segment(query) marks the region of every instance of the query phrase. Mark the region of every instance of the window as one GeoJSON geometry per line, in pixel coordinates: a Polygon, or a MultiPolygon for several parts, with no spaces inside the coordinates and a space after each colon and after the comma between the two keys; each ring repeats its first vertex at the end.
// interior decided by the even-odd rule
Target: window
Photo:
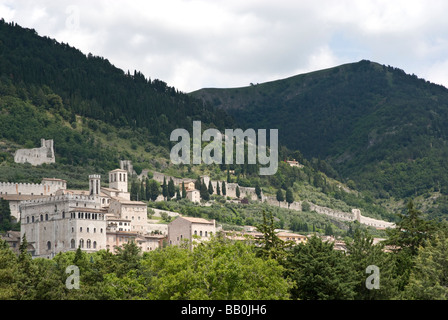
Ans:
{"type": "Polygon", "coordinates": [[[45,220],[48,221],[48,214],[45,214],[45,220]]]}
{"type": "Polygon", "coordinates": [[[89,228],[88,226],[86,232],[89,233],[89,228]]]}
{"type": "Polygon", "coordinates": [[[33,215],[32,217],[32,221],[34,224],[34,220],[35,220],[33,215]]]}
{"type": "Polygon", "coordinates": [[[80,232],[82,232],[82,227],[80,227],[80,232]]]}
{"type": "Polygon", "coordinates": [[[41,221],[45,220],[43,219],[43,215],[41,213],[40,217],[40,221],[41,221]]]}
{"type": "Polygon", "coordinates": [[[85,240],[81,239],[79,241],[79,246],[80,248],[84,248],[84,241],[85,240]]]}
{"type": "Polygon", "coordinates": [[[97,247],[97,243],[95,240],[93,243],[93,248],[96,249],[97,247]]]}
{"type": "Polygon", "coordinates": [[[47,250],[51,250],[51,243],[49,240],[47,243],[47,250]]]}
{"type": "Polygon", "coordinates": [[[200,236],[202,237],[202,233],[203,234],[201,230],[200,232],[200,236]]]}
{"type": "Polygon", "coordinates": [[[87,248],[90,249],[91,247],[91,241],[89,238],[87,241],[87,248]]]}
{"type": "Polygon", "coordinates": [[[74,227],[72,227],[71,230],[72,234],[74,231],[74,227]]]}
{"type": "Polygon", "coordinates": [[[205,231],[205,237],[207,237],[207,231],[205,231]]]}
{"type": "Polygon", "coordinates": [[[26,218],[27,223],[29,223],[29,216],[27,216],[27,220],[26,218]]]}
{"type": "Polygon", "coordinates": [[[75,245],[75,241],[73,238],[71,241],[71,248],[74,249],[76,244],[75,245]]]}
{"type": "Polygon", "coordinates": [[[195,235],[197,235],[197,231],[195,229],[194,234],[195,235]]]}

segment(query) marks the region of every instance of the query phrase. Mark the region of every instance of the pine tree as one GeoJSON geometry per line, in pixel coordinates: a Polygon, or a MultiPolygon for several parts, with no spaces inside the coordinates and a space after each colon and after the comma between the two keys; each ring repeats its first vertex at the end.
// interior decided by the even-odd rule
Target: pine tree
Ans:
{"type": "Polygon", "coordinates": [[[258,182],[257,183],[255,187],[255,192],[257,196],[258,199],[261,199],[261,193],[262,191],[260,186],[258,182]]]}
{"type": "Polygon", "coordinates": [[[175,187],[174,182],[172,178],[170,178],[170,181],[168,183],[168,195],[170,199],[174,197],[175,195],[176,190],[175,187]]]}
{"type": "Polygon", "coordinates": [[[220,190],[219,181],[217,181],[216,186],[216,191],[217,195],[220,195],[221,194],[220,190]]]}
{"type": "Polygon", "coordinates": [[[222,192],[223,196],[226,196],[226,184],[224,180],[222,183],[222,192]]]}
{"type": "Polygon", "coordinates": [[[290,206],[290,204],[294,202],[294,196],[291,188],[288,188],[286,192],[286,200],[288,204],[288,210],[290,206]]]}
{"type": "Polygon", "coordinates": [[[208,191],[208,189],[205,183],[202,181],[200,188],[200,195],[203,200],[208,201],[210,199],[210,195],[208,191]]]}
{"type": "Polygon", "coordinates": [[[280,206],[280,202],[283,202],[284,200],[284,195],[281,189],[278,189],[276,196],[277,201],[279,202],[279,206],[280,206]]]}
{"type": "Polygon", "coordinates": [[[164,178],[162,188],[162,194],[165,200],[167,200],[168,194],[168,189],[167,184],[165,176],[164,178]]]}
{"type": "Polygon", "coordinates": [[[185,185],[183,181],[182,183],[182,198],[186,198],[187,195],[185,185]]]}
{"type": "Polygon", "coordinates": [[[209,180],[208,189],[209,194],[212,195],[214,191],[213,188],[211,181],[212,180],[209,180]]]}
{"type": "Polygon", "coordinates": [[[240,198],[240,190],[238,185],[236,188],[236,197],[239,198],[240,198]]]}

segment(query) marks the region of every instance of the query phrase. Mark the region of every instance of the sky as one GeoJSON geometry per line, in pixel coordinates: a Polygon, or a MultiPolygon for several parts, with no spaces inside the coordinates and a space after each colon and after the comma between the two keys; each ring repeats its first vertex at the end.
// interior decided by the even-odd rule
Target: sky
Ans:
{"type": "Polygon", "coordinates": [[[448,0],[297,0],[293,1],[281,0],[93,0],[87,1],[0,0],[0,17],[9,22],[13,21],[23,27],[35,29],[39,35],[49,37],[77,48],[85,54],[91,53],[108,59],[112,64],[126,72],[140,71],[148,78],[161,80],[183,92],[189,92],[207,87],[225,88],[247,86],[251,83],[262,83],[365,59],[399,68],[426,80],[448,87],[448,0]]]}

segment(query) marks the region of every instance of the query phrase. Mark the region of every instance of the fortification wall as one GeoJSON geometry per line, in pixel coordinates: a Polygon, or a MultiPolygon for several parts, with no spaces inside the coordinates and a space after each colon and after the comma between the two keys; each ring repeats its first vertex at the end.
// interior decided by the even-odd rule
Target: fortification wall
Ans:
{"type": "Polygon", "coordinates": [[[34,166],[43,164],[44,163],[55,163],[55,157],[53,147],[53,140],[49,140],[41,139],[41,148],[25,149],[19,149],[15,152],[14,159],[15,163],[29,163],[34,166]]]}

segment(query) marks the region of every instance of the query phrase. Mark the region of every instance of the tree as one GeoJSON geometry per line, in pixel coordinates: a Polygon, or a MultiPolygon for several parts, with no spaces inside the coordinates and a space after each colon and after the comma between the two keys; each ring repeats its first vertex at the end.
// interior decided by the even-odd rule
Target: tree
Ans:
{"type": "Polygon", "coordinates": [[[219,181],[217,181],[216,184],[216,191],[217,195],[220,195],[221,193],[219,183],[219,181]]]}
{"type": "Polygon", "coordinates": [[[142,201],[147,200],[146,197],[146,190],[143,179],[142,178],[140,185],[139,200],[142,201]]]}
{"type": "Polygon", "coordinates": [[[236,188],[236,197],[239,198],[240,198],[240,190],[238,185],[236,188]]]}
{"type": "Polygon", "coordinates": [[[232,241],[219,236],[212,239],[190,249],[179,246],[170,246],[162,250],[150,251],[144,258],[142,262],[144,274],[152,274],[150,278],[145,279],[145,285],[152,289],[148,294],[147,299],[156,300],[200,300],[204,299],[211,300],[253,299],[260,300],[270,300],[289,299],[290,282],[283,277],[284,268],[275,260],[258,257],[254,246],[242,241],[232,241]]]}
{"type": "Polygon", "coordinates": [[[171,177],[168,183],[168,195],[170,199],[174,197],[175,195],[176,190],[175,187],[174,182],[172,178],[171,177]]]}
{"type": "Polygon", "coordinates": [[[180,190],[181,189],[177,188],[176,193],[176,200],[181,200],[182,198],[181,193],[180,195],[180,190]]]}
{"type": "Polygon", "coordinates": [[[212,195],[214,191],[213,188],[211,181],[212,180],[209,180],[208,187],[208,191],[210,195],[212,195]]]}
{"type": "Polygon", "coordinates": [[[201,198],[205,201],[208,201],[210,199],[210,195],[207,188],[206,184],[202,181],[201,183],[200,190],[200,194],[201,198]]]}
{"type": "Polygon", "coordinates": [[[221,187],[222,191],[223,196],[226,196],[226,185],[225,181],[222,181],[222,189],[221,187]]]}
{"type": "Polygon", "coordinates": [[[261,188],[258,182],[257,183],[255,187],[255,192],[257,196],[258,199],[261,199],[261,188]]]}
{"type": "Polygon", "coordinates": [[[387,229],[388,237],[386,244],[391,245],[394,249],[397,261],[397,273],[399,280],[398,287],[401,292],[408,283],[410,274],[414,266],[414,259],[417,254],[420,247],[424,247],[431,239],[436,229],[434,225],[431,221],[426,221],[421,217],[422,213],[414,208],[414,204],[411,200],[407,206],[407,213],[403,214],[397,214],[400,219],[396,224],[396,227],[392,229],[387,229]]]}
{"type": "Polygon", "coordinates": [[[273,215],[271,211],[269,211],[268,216],[264,210],[262,211],[263,223],[258,225],[257,226],[257,230],[263,234],[263,238],[258,241],[258,245],[259,249],[258,255],[265,258],[271,258],[280,261],[284,260],[287,254],[286,249],[292,245],[292,242],[286,242],[280,239],[277,235],[273,215]]]}
{"type": "Polygon", "coordinates": [[[396,297],[397,292],[396,269],[395,265],[396,261],[394,256],[388,253],[384,252],[384,244],[380,242],[374,246],[373,241],[373,237],[365,230],[358,228],[354,232],[352,241],[347,241],[346,244],[348,255],[348,259],[351,265],[351,271],[356,281],[355,288],[356,295],[355,300],[386,300],[396,297]],[[377,280],[379,285],[379,289],[369,289],[366,285],[366,279],[369,275],[365,272],[368,266],[375,266],[379,268],[380,276],[377,280]]]}
{"type": "Polygon", "coordinates": [[[333,243],[329,242],[324,242],[316,236],[312,236],[306,243],[302,243],[294,247],[287,259],[287,274],[290,279],[294,281],[294,287],[291,291],[291,295],[293,299],[311,300],[349,300],[355,297],[355,290],[356,280],[352,272],[347,272],[350,268],[350,264],[345,254],[333,249],[333,243]]]}
{"type": "Polygon", "coordinates": [[[182,183],[182,197],[183,199],[186,198],[187,194],[184,181],[182,183]]]}
{"type": "Polygon", "coordinates": [[[276,194],[276,198],[279,203],[279,207],[280,206],[280,202],[283,202],[284,200],[284,195],[281,189],[278,189],[278,190],[276,194]]]}
{"type": "Polygon", "coordinates": [[[140,191],[138,182],[134,179],[131,183],[131,187],[130,194],[131,200],[135,201],[138,200],[140,191]]]}
{"type": "Polygon", "coordinates": [[[422,300],[448,300],[448,240],[445,234],[441,233],[438,233],[434,240],[425,247],[421,247],[416,258],[414,267],[411,273],[409,283],[406,287],[403,293],[403,299],[422,300]]]}
{"type": "Polygon", "coordinates": [[[286,201],[288,204],[288,210],[290,206],[290,204],[294,202],[294,197],[293,192],[291,188],[288,188],[286,191],[286,201]]]}
{"type": "Polygon", "coordinates": [[[160,186],[158,182],[153,179],[149,179],[151,180],[147,181],[147,192],[149,192],[149,198],[146,200],[150,200],[155,201],[157,198],[161,193],[160,186]]]}
{"type": "Polygon", "coordinates": [[[166,180],[166,178],[165,176],[163,181],[162,188],[162,194],[165,200],[167,199],[169,193],[168,192],[168,188],[166,180]]]}

